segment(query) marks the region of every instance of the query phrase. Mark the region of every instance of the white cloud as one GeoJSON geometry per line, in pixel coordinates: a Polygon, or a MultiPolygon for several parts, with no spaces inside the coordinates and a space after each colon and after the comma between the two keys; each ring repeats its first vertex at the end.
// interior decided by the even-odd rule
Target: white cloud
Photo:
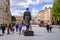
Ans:
{"type": "Polygon", "coordinates": [[[38,0],[34,1],[30,0],[27,0],[28,4],[34,4],[32,5],[38,4],[42,2],[42,0],[38,0]]]}
{"type": "Polygon", "coordinates": [[[53,5],[51,4],[46,4],[48,5],[44,5],[42,9],[43,10],[44,10],[46,6],[48,8],[51,7],[51,9],[53,5]]]}
{"type": "Polygon", "coordinates": [[[33,4],[34,5],[36,3],[31,0],[27,0],[28,5],[29,4],[33,4]]]}
{"type": "Polygon", "coordinates": [[[25,2],[21,2],[16,5],[21,6],[26,8],[30,6],[28,5],[32,3],[32,0],[26,0],[25,2]]]}
{"type": "Polygon", "coordinates": [[[17,13],[19,12],[12,12],[12,16],[19,16],[21,15],[17,13]]]}
{"type": "Polygon", "coordinates": [[[33,4],[33,5],[45,2],[53,2],[53,0],[36,0],[34,3],[32,0],[28,0],[28,3],[33,4]]]}
{"type": "MultiPolygon", "coordinates": [[[[30,0],[10,0],[10,5],[13,6],[19,7],[17,6],[22,7],[26,8],[29,7],[30,4],[34,5],[37,4],[44,2],[54,2],[51,0],[38,0],[34,1],[30,0]]],[[[13,8],[11,8],[11,12],[13,16],[14,14],[16,17],[16,15],[20,16],[21,14],[18,13],[21,12],[23,16],[23,12],[26,10],[16,10],[13,8]]],[[[38,10],[34,8],[32,10],[32,15],[35,16],[36,14],[36,12],[37,14],[39,10],[38,10]]],[[[42,9],[45,9],[46,6],[48,9],[48,7],[52,7],[52,4],[48,5],[50,4],[45,5],[42,9]]]]}
{"type": "Polygon", "coordinates": [[[36,16],[39,10],[38,10],[34,8],[33,7],[31,14],[32,16],[36,16]]]}
{"type": "MultiPolygon", "coordinates": [[[[11,15],[16,16],[23,16],[25,10],[16,10],[12,11],[13,14],[11,15]]],[[[31,14],[32,16],[36,16],[39,10],[37,10],[34,8],[33,7],[31,14]]]]}
{"type": "Polygon", "coordinates": [[[16,6],[25,7],[25,8],[29,7],[29,4],[36,5],[34,4],[38,4],[44,2],[54,2],[51,0],[38,0],[34,1],[30,0],[10,0],[11,3],[9,4],[12,6],[16,6]]]}
{"type": "Polygon", "coordinates": [[[53,0],[42,0],[45,2],[53,2],[53,0]]]}
{"type": "MultiPolygon", "coordinates": [[[[27,10],[15,10],[13,11],[12,9],[12,14],[13,12],[12,16],[23,16],[24,12],[25,11],[27,10]]],[[[34,8],[33,7],[31,14],[32,16],[36,16],[39,10],[38,10],[34,8]]]]}
{"type": "Polygon", "coordinates": [[[16,16],[23,16],[25,10],[16,10],[12,11],[13,14],[11,15],[16,16]]]}
{"type": "Polygon", "coordinates": [[[15,12],[20,13],[18,14],[23,14],[25,10],[15,10],[15,12]]]}
{"type": "Polygon", "coordinates": [[[26,8],[29,7],[29,3],[28,5],[26,2],[22,2],[16,5],[21,6],[26,8]]]}
{"type": "Polygon", "coordinates": [[[14,6],[22,2],[28,2],[25,0],[10,0],[10,5],[13,6],[14,6]]]}
{"type": "Polygon", "coordinates": [[[20,6],[25,7],[29,7],[29,4],[34,4],[32,5],[37,4],[38,4],[43,0],[36,0],[36,2],[34,2],[31,0],[10,0],[11,3],[9,4],[12,6],[20,6]]]}
{"type": "Polygon", "coordinates": [[[36,4],[42,3],[44,1],[40,0],[36,0],[36,4]]]}

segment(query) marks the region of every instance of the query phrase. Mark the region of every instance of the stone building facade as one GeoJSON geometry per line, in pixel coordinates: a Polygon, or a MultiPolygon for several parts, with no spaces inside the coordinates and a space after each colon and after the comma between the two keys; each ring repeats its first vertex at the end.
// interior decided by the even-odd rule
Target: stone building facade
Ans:
{"type": "Polygon", "coordinates": [[[23,16],[15,16],[16,20],[17,25],[18,24],[21,24],[22,20],[23,20],[23,16]]]}
{"type": "Polygon", "coordinates": [[[49,7],[50,8],[46,8],[43,10],[39,11],[37,16],[35,17],[35,21],[38,25],[42,20],[43,22],[44,23],[51,23],[51,8],[49,7]]]}
{"type": "Polygon", "coordinates": [[[10,0],[0,0],[0,24],[6,23],[4,24],[11,23],[11,16],[10,5],[10,0]]]}

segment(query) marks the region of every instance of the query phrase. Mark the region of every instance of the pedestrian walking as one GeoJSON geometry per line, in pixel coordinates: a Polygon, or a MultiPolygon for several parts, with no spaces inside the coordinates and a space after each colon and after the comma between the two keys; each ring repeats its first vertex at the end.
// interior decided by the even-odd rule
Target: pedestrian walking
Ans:
{"type": "Polygon", "coordinates": [[[15,30],[15,26],[13,26],[11,30],[12,30],[13,34],[15,30]]]}
{"type": "Polygon", "coordinates": [[[53,28],[51,24],[49,26],[49,31],[52,32],[52,28],[53,28]]]}
{"type": "Polygon", "coordinates": [[[2,32],[3,35],[5,32],[5,24],[3,24],[5,23],[1,24],[2,32]]]}
{"type": "Polygon", "coordinates": [[[22,26],[23,25],[20,25],[18,26],[19,34],[21,34],[22,26]]]}
{"type": "Polygon", "coordinates": [[[46,25],[47,32],[49,32],[49,24],[46,25]]]}
{"type": "Polygon", "coordinates": [[[15,24],[16,32],[18,31],[18,24],[15,24]]]}
{"type": "Polygon", "coordinates": [[[7,25],[7,34],[10,34],[10,30],[12,30],[11,23],[10,23],[8,24],[7,25]]]}

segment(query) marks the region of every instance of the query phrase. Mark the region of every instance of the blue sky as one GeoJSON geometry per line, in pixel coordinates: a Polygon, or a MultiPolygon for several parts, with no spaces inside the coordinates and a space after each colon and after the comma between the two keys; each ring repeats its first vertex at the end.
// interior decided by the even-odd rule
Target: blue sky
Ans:
{"type": "Polygon", "coordinates": [[[45,7],[49,8],[47,7],[52,7],[53,3],[53,0],[10,0],[10,6],[11,14],[14,16],[23,16],[25,9],[28,7],[31,12],[32,17],[33,16],[36,16],[37,15],[39,11],[44,10],[45,7]]]}

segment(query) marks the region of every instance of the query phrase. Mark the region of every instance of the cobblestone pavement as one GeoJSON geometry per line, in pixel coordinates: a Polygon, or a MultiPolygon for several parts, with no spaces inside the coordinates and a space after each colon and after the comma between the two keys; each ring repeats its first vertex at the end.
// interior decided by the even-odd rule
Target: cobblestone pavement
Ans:
{"type": "MultiPolygon", "coordinates": [[[[19,35],[18,32],[11,33],[13,32],[10,33],[12,34],[7,35],[7,31],[4,35],[5,36],[0,36],[0,40],[60,40],[60,29],[54,28],[53,28],[51,33],[48,33],[46,30],[46,28],[35,26],[37,27],[32,27],[32,28],[34,32],[34,36],[29,36],[19,35]]],[[[24,26],[23,29],[26,29],[24,26]]],[[[0,33],[1,35],[1,31],[0,29],[0,33]]]]}

